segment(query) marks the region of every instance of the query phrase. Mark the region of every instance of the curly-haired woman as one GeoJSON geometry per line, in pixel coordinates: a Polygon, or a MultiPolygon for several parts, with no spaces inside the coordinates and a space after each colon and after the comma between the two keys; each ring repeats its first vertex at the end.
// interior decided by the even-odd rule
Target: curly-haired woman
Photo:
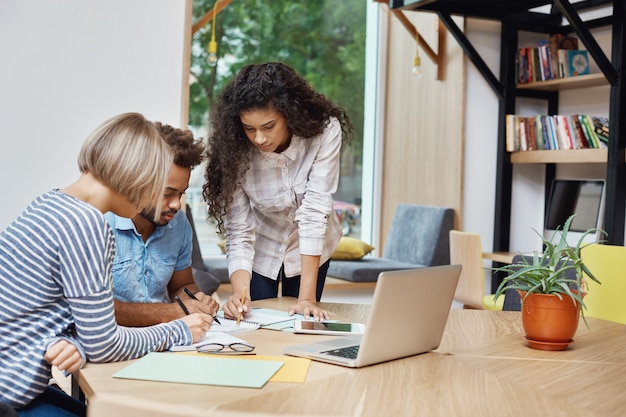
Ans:
{"type": "Polygon", "coordinates": [[[208,204],[209,215],[217,219],[219,231],[225,233],[229,274],[233,293],[222,307],[226,315],[235,316],[248,311],[251,300],[276,297],[280,281],[283,295],[297,297],[297,303],[289,308],[289,314],[299,313],[317,320],[329,318],[328,312],[318,306],[331,256],[341,237],[341,227],[333,209],[333,195],[338,185],[342,144],[349,142],[352,132],[352,125],[345,111],[317,92],[288,65],[273,62],[245,66],[223,90],[212,118],[212,133],[209,139],[207,154],[208,160],[203,195],[208,204]]]}

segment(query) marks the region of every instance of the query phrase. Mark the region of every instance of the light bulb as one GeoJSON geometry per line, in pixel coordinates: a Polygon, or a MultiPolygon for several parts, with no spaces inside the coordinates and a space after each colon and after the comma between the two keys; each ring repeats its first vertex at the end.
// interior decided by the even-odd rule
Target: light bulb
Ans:
{"type": "Polygon", "coordinates": [[[414,59],[414,64],[411,71],[413,75],[417,77],[418,79],[422,77],[422,73],[420,68],[421,64],[421,61],[419,55],[416,54],[415,58],[414,59]]]}
{"type": "Polygon", "coordinates": [[[217,61],[217,43],[213,40],[212,39],[209,43],[208,52],[209,52],[208,57],[208,61],[209,65],[214,66],[216,65],[217,61]]]}

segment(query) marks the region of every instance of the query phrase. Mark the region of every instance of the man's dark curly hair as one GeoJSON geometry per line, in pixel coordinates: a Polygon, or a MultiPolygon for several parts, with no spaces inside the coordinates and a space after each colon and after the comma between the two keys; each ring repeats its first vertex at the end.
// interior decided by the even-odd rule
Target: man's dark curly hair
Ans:
{"type": "Polygon", "coordinates": [[[255,110],[272,109],[284,115],[289,132],[293,135],[307,139],[320,135],[330,122],[331,117],[337,118],[342,128],[342,146],[350,143],[353,128],[349,118],[344,109],[335,105],[323,95],[313,90],[306,80],[301,77],[288,65],[277,62],[246,65],[225,87],[218,98],[218,102],[211,119],[212,133],[208,140],[206,156],[208,161],[203,188],[203,196],[208,205],[209,215],[217,220],[218,231],[224,233],[223,217],[238,182],[249,167],[249,153],[254,147],[245,134],[240,118],[241,113],[255,110]]]}
{"type": "Polygon", "coordinates": [[[155,125],[161,136],[168,145],[172,148],[174,155],[174,164],[181,167],[192,169],[201,163],[204,158],[204,145],[202,139],[194,140],[193,133],[188,130],[182,130],[156,121],[155,125]]]}

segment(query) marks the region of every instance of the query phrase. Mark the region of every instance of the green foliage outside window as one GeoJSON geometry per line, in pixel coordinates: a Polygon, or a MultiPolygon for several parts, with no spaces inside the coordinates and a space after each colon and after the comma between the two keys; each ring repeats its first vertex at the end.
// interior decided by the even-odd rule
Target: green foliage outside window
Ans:
{"type": "MultiPolygon", "coordinates": [[[[269,61],[281,61],[291,66],[308,80],[315,89],[346,109],[354,126],[353,157],[360,165],[362,149],[364,101],[366,15],[367,0],[234,0],[217,15],[216,32],[218,63],[215,67],[209,66],[207,48],[211,35],[211,21],[193,36],[191,66],[189,122],[190,127],[203,130],[208,127],[209,114],[222,87],[244,65],[269,61]]],[[[214,4],[216,0],[193,0],[193,22],[198,21],[214,4]]]]}

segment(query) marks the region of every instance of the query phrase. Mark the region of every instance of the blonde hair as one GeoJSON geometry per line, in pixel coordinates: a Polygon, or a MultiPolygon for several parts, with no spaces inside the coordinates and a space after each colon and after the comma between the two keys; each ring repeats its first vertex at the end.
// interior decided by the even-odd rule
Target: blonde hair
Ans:
{"type": "Polygon", "coordinates": [[[170,148],[161,137],[154,124],[139,113],[125,113],[109,119],[96,128],[85,140],[78,156],[78,165],[82,174],[88,172],[141,209],[148,207],[160,207],[166,182],[172,162],[173,156],[170,148]]]}

